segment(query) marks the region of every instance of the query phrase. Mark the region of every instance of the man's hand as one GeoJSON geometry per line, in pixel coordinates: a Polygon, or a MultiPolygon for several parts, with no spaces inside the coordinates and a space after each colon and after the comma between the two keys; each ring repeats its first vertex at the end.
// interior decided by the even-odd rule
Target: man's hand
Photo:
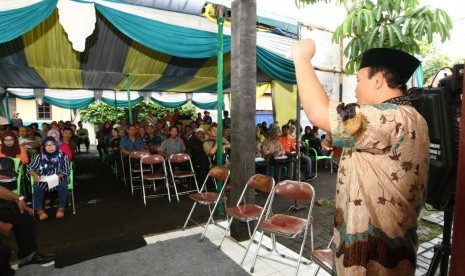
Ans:
{"type": "Polygon", "coordinates": [[[325,138],[322,142],[321,144],[323,149],[326,150],[333,150],[332,143],[332,139],[330,135],[328,133],[325,138]]]}
{"type": "Polygon", "coordinates": [[[12,229],[12,224],[3,222],[0,222],[0,234],[4,235],[2,236],[7,236],[11,233],[12,229]]]}
{"type": "Polygon", "coordinates": [[[303,39],[293,44],[292,49],[292,57],[294,61],[298,60],[303,59],[310,61],[313,57],[315,53],[316,50],[314,41],[310,39],[303,39]]]}
{"type": "Polygon", "coordinates": [[[19,209],[21,213],[24,213],[24,211],[28,212],[32,217],[33,213],[32,209],[27,206],[24,200],[19,200],[17,203],[19,209]]]}

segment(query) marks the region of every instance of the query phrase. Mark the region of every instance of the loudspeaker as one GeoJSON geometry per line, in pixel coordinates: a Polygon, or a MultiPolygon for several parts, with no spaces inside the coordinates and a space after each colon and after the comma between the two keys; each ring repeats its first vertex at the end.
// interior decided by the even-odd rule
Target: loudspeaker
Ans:
{"type": "Polygon", "coordinates": [[[446,205],[452,194],[455,194],[458,156],[459,122],[460,117],[461,95],[456,94],[448,87],[439,87],[437,88],[417,88],[411,89],[408,93],[413,105],[417,110],[425,119],[428,125],[430,141],[430,162],[428,186],[428,192],[426,202],[430,204],[437,209],[441,209],[446,205]]]}

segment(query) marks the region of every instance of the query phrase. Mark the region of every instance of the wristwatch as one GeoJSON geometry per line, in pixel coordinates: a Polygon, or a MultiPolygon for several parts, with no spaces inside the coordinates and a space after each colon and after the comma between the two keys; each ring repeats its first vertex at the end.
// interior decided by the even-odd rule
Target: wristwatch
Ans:
{"type": "Polygon", "coordinates": [[[24,201],[25,197],[23,196],[19,196],[18,200],[15,202],[18,202],[22,200],[24,201]]]}

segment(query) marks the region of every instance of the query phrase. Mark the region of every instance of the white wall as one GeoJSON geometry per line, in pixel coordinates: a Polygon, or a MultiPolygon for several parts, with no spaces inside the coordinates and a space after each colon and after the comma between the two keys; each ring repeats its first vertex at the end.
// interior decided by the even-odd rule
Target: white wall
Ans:
{"type": "Polygon", "coordinates": [[[22,122],[26,123],[40,122],[38,123],[45,122],[49,123],[52,121],[57,121],[62,120],[64,121],[71,120],[71,113],[69,109],[66,109],[51,105],[51,112],[52,118],[45,120],[37,120],[37,108],[35,100],[27,100],[16,98],[16,110],[10,110],[11,114],[15,111],[20,112],[19,117],[24,121],[22,122]]]}

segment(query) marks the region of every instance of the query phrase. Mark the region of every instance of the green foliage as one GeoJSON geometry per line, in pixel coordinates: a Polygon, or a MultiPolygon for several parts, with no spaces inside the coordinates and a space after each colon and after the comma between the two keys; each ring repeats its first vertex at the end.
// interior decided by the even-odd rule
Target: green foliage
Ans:
{"type": "MultiPolygon", "coordinates": [[[[367,50],[372,48],[381,47],[392,48],[402,50],[411,54],[417,54],[421,52],[420,48],[420,44],[423,40],[431,44],[434,34],[438,34],[442,42],[450,38],[450,31],[452,28],[452,20],[446,12],[440,9],[431,10],[428,6],[419,7],[419,0],[381,0],[374,2],[369,0],[353,1],[350,7],[348,4],[349,0],[339,1],[347,6],[348,14],[341,25],[336,29],[333,35],[333,42],[338,43],[340,39],[351,39],[344,51],[344,55],[349,59],[345,69],[346,73],[353,73],[358,69],[362,53],[367,50]]],[[[299,0],[303,2],[320,2],[323,0],[299,0]]]]}
{"type": "MultiPolygon", "coordinates": [[[[424,63],[424,75],[425,85],[427,85],[430,83],[426,83],[430,77],[431,77],[437,74],[441,69],[441,68],[448,67],[452,67],[450,58],[447,55],[443,54],[438,54],[424,63]]],[[[440,79],[444,76],[438,76],[438,79],[440,79]]]]}
{"type": "MultiPolygon", "coordinates": [[[[80,113],[82,121],[89,122],[94,124],[103,123],[107,121],[113,122],[115,119],[115,114],[114,107],[108,105],[102,102],[99,104],[93,103],[87,107],[80,109],[80,113]]],[[[124,118],[126,113],[125,108],[118,108],[118,119],[124,118]]]]}
{"type": "MultiPolygon", "coordinates": [[[[94,124],[101,123],[108,121],[115,121],[115,114],[114,107],[101,102],[99,105],[94,103],[85,108],[79,110],[83,121],[90,122],[94,124]]],[[[171,109],[162,107],[151,102],[147,105],[143,100],[132,108],[137,112],[139,120],[144,120],[148,115],[149,111],[152,111],[152,114],[158,118],[162,118],[168,110],[173,113],[175,109],[171,109]]],[[[180,115],[186,115],[192,117],[195,115],[195,106],[189,103],[184,105],[180,108],[178,108],[180,115]]],[[[124,118],[128,112],[128,107],[118,108],[118,119],[124,118]]]]}
{"type": "Polygon", "coordinates": [[[133,108],[138,111],[138,116],[139,120],[143,120],[147,117],[149,112],[152,111],[152,115],[153,115],[158,118],[163,118],[165,115],[167,111],[169,111],[173,114],[176,109],[178,110],[180,115],[185,115],[191,117],[195,116],[195,107],[193,104],[189,103],[184,105],[179,108],[174,109],[170,108],[166,108],[155,104],[152,101],[148,104],[144,103],[146,102],[142,102],[138,104],[133,108]]]}

